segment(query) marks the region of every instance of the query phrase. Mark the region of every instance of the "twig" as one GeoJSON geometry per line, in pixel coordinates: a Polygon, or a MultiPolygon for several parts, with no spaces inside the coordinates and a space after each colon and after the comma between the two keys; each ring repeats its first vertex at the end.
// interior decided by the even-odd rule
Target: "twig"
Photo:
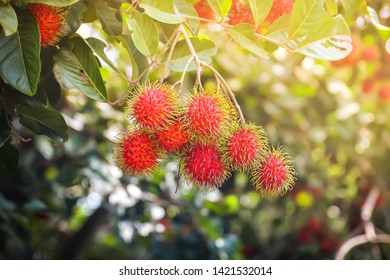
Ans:
{"type": "Polygon", "coordinates": [[[197,71],[196,80],[195,86],[198,86],[201,91],[203,91],[203,87],[201,81],[201,75],[203,70],[202,67],[202,62],[201,62],[187,33],[187,32],[182,24],[179,26],[179,30],[184,37],[184,39],[190,51],[195,63],[197,67],[197,71]]]}
{"type": "MultiPolygon", "coordinates": [[[[372,216],[375,206],[377,200],[380,194],[380,190],[378,186],[374,186],[370,191],[361,209],[361,218],[363,222],[364,230],[364,234],[358,235],[350,238],[345,241],[338,250],[336,254],[335,259],[339,260],[344,259],[347,254],[355,247],[365,243],[390,243],[390,235],[386,234],[376,234],[375,227],[372,221],[372,216]]],[[[377,248],[373,247],[372,251],[374,258],[380,258],[380,252],[377,248]]]]}
{"type": "Polygon", "coordinates": [[[183,70],[183,72],[181,76],[180,80],[175,83],[174,83],[172,87],[176,87],[174,86],[179,85],[180,91],[182,94],[183,92],[183,87],[185,76],[186,73],[189,66],[194,59],[194,58],[192,55],[188,60],[183,70]]]}
{"type": "Polygon", "coordinates": [[[163,83],[164,80],[166,75],[167,75],[168,71],[169,64],[171,59],[176,45],[180,36],[180,33],[177,29],[174,33],[174,39],[170,48],[164,69],[162,74],[160,77],[159,82],[162,83],[163,83]]]}
{"type": "Polygon", "coordinates": [[[347,254],[355,247],[369,242],[378,243],[389,243],[390,245],[390,235],[386,234],[377,234],[374,239],[370,240],[368,240],[366,234],[360,234],[362,235],[355,236],[349,239],[343,243],[336,254],[335,258],[336,260],[340,260],[344,259],[347,254]]]}

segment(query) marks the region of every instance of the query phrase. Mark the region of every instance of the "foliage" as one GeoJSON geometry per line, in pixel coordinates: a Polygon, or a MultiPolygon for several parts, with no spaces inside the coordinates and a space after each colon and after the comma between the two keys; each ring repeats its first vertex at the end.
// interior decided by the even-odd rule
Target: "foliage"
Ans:
{"type": "MultiPolygon", "coordinates": [[[[390,134],[389,119],[390,103],[377,94],[386,83],[390,68],[388,15],[390,7],[381,1],[333,1],[313,0],[295,1],[292,11],[269,24],[261,11],[268,10],[274,1],[248,1],[255,25],[244,22],[231,26],[227,19],[233,0],[207,0],[215,16],[211,19],[199,17],[192,1],[180,0],[157,1],[153,0],[132,1],[100,0],[47,1],[17,0],[0,2],[0,156],[0,258],[84,258],[234,259],[249,258],[333,258],[335,251],[350,232],[359,231],[359,212],[370,189],[379,185],[381,195],[374,212],[373,221],[381,231],[390,232],[388,200],[390,134]],[[127,127],[123,104],[131,90],[147,80],[172,83],[180,93],[196,87],[215,89],[222,88],[237,103],[236,108],[246,120],[263,125],[273,145],[282,144],[295,160],[299,180],[292,191],[280,198],[263,198],[253,189],[246,174],[236,173],[219,189],[208,193],[195,192],[179,179],[176,159],[168,158],[162,168],[149,177],[125,176],[114,166],[112,144],[116,135],[127,127]],[[41,47],[39,26],[27,7],[28,3],[42,3],[66,10],[66,28],[59,43],[54,46],[41,47]],[[374,60],[364,60],[361,55],[350,64],[343,63],[356,50],[360,55],[368,44],[376,46],[378,54],[374,60]],[[363,93],[362,84],[369,79],[373,81],[373,91],[363,93]],[[359,41],[352,50],[350,31],[359,41]]],[[[369,249],[360,247],[347,256],[351,258],[370,258],[369,249]]],[[[389,247],[379,245],[384,258],[389,257],[389,247]]]]}

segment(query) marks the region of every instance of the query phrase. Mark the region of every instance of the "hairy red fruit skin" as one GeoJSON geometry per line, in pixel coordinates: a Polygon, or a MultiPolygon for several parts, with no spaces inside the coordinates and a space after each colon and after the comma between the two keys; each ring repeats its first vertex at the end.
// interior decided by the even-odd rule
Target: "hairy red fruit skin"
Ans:
{"type": "Polygon", "coordinates": [[[175,151],[177,151],[183,147],[187,143],[189,139],[189,135],[183,127],[180,121],[176,121],[173,125],[168,128],[158,132],[155,134],[156,138],[156,139],[161,147],[165,149],[168,153],[175,151]]]}
{"type": "Polygon", "coordinates": [[[214,18],[214,14],[212,10],[207,1],[208,0],[201,0],[196,3],[195,3],[194,7],[199,17],[207,19],[212,19],[214,18]]]}
{"type": "Polygon", "coordinates": [[[272,23],[280,17],[287,14],[290,14],[292,10],[293,6],[293,1],[291,0],[274,0],[274,2],[272,6],[270,11],[267,16],[266,19],[269,23],[272,23]]]}
{"type": "Polygon", "coordinates": [[[180,161],[181,171],[186,181],[192,184],[194,187],[204,191],[208,189],[212,190],[218,188],[226,180],[229,175],[229,171],[223,163],[222,161],[222,157],[216,146],[212,143],[208,144],[196,143],[185,151],[181,157],[180,161]]]}
{"type": "Polygon", "coordinates": [[[156,143],[152,140],[150,136],[144,132],[136,129],[134,129],[127,133],[121,133],[118,138],[119,140],[115,147],[114,153],[116,164],[121,170],[130,175],[149,175],[158,164],[161,153],[156,143]]]}
{"type": "Polygon", "coordinates": [[[40,33],[40,39],[42,47],[52,46],[58,43],[60,39],[64,34],[65,30],[65,19],[66,9],[60,8],[38,3],[34,3],[32,4],[28,4],[28,8],[34,16],[37,21],[38,26],[40,33]]]}
{"type": "Polygon", "coordinates": [[[284,153],[279,149],[273,149],[268,151],[260,163],[251,174],[251,181],[255,188],[263,195],[275,196],[283,194],[291,188],[295,181],[295,171],[292,165],[292,162],[289,156],[285,153],[284,153]]]}
{"type": "Polygon", "coordinates": [[[236,25],[240,23],[248,23],[254,25],[254,21],[251,10],[249,4],[247,0],[233,0],[231,8],[228,14],[229,22],[229,24],[234,25],[236,25]]]}
{"type": "Polygon", "coordinates": [[[267,138],[263,128],[250,124],[245,127],[235,126],[232,130],[227,132],[222,142],[221,149],[223,153],[223,157],[225,164],[229,166],[233,170],[245,172],[249,172],[252,167],[258,162],[268,148],[267,138]]]}
{"type": "Polygon", "coordinates": [[[155,131],[164,129],[170,126],[173,122],[179,111],[178,98],[178,94],[169,87],[165,85],[155,83],[148,85],[141,85],[134,93],[130,99],[128,105],[128,114],[131,120],[142,127],[155,131]]]}
{"type": "Polygon", "coordinates": [[[195,92],[189,95],[187,99],[182,120],[185,127],[193,138],[201,141],[206,140],[215,139],[220,136],[227,127],[230,119],[234,119],[235,115],[229,102],[221,93],[205,91],[203,92],[195,92]]]}
{"type": "MultiPolygon", "coordinates": [[[[241,23],[246,23],[254,25],[255,24],[250,6],[248,0],[233,0],[231,8],[228,15],[229,19],[229,24],[234,25],[241,23]]],[[[293,0],[275,0],[265,20],[268,24],[272,24],[276,20],[283,15],[291,13],[293,6],[293,0]]]]}

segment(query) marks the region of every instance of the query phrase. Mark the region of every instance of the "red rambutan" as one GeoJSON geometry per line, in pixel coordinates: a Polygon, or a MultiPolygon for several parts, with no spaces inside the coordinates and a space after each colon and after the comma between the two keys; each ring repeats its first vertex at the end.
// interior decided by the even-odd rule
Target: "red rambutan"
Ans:
{"type": "Polygon", "coordinates": [[[161,130],[170,126],[173,122],[178,113],[179,108],[178,101],[178,94],[168,86],[155,83],[152,84],[140,86],[135,92],[130,99],[128,108],[128,112],[131,120],[145,128],[153,130],[161,130]]]}
{"type": "Polygon", "coordinates": [[[187,143],[189,136],[179,121],[176,121],[173,125],[166,129],[160,131],[155,134],[156,138],[156,139],[162,148],[163,148],[168,152],[176,151],[180,149],[187,143]]]}
{"type": "Polygon", "coordinates": [[[248,0],[233,0],[232,3],[231,8],[228,14],[229,22],[229,24],[234,25],[236,25],[240,23],[248,23],[254,25],[254,20],[252,14],[252,13],[248,0]]]}
{"type": "Polygon", "coordinates": [[[272,23],[280,17],[286,14],[290,14],[292,10],[293,6],[293,0],[274,0],[273,4],[270,11],[267,16],[266,19],[269,23],[272,23]]]}
{"type": "Polygon", "coordinates": [[[193,186],[199,188],[200,190],[213,189],[220,187],[222,183],[226,180],[229,175],[229,171],[223,163],[221,155],[217,148],[214,144],[208,144],[196,143],[182,154],[180,160],[181,172],[187,182],[192,183],[193,186]]]}
{"type": "Polygon", "coordinates": [[[266,135],[263,129],[260,127],[251,124],[244,128],[237,125],[231,132],[227,132],[223,139],[221,147],[224,162],[234,170],[245,172],[254,166],[260,159],[267,149],[268,145],[266,135]]]}
{"type": "Polygon", "coordinates": [[[195,137],[199,140],[213,139],[221,135],[228,123],[229,118],[233,118],[235,116],[230,103],[220,92],[208,92],[210,91],[199,92],[195,91],[188,96],[187,101],[182,119],[184,125],[191,135],[195,137]]]}
{"type": "Polygon", "coordinates": [[[199,17],[207,19],[212,19],[214,18],[214,14],[212,9],[208,3],[207,0],[201,0],[197,2],[196,2],[194,6],[195,9],[198,14],[199,17]]]}
{"type": "Polygon", "coordinates": [[[64,35],[65,31],[65,21],[66,9],[47,5],[38,3],[31,3],[33,4],[28,4],[28,8],[34,16],[37,21],[40,34],[40,39],[42,48],[43,47],[54,45],[59,42],[60,38],[64,35]]]}
{"type": "Polygon", "coordinates": [[[118,142],[115,147],[114,153],[116,164],[121,170],[130,175],[149,175],[158,164],[161,153],[156,143],[152,140],[150,136],[144,132],[137,129],[130,129],[130,132],[120,134],[118,138],[118,142]]]}
{"type": "Polygon", "coordinates": [[[295,171],[292,165],[292,161],[288,155],[279,149],[272,149],[261,159],[260,163],[253,171],[251,175],[251,181],[255,188],[263,195],[268,195],[272,196],[281,195],[290,189],[294,183],[295,179],[295,171]]]}

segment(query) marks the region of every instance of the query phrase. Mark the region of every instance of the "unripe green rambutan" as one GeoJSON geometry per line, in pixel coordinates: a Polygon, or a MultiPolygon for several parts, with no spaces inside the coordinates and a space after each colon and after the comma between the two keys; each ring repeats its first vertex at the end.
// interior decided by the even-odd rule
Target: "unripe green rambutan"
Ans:
{"type": "Polygon", "coordinates": [[[136,128],[130,128],[128,132],[123,132],[119,134],[117,142],[114,149],[114,154],[116,165],[127,174],[132,175],[149,175],[159,163],[161,155],[161,151],[158,147],[157,143],[151,139],[150,135],[143,131],[136,128]]]}
{"type": "Polygon", "coordinates": [[[205,91],[201,92],[196,91],[190,94],[189,93],[184,110],[182,120],[185,127],[193,138],[198,141],[214,139],[221,136],[224,131],[231,121],[236,118],[235,112],[232,108],[232,105],[222,93],[218,92],[205,91]]]}
{"type": "Polygon", "coordinates": [[[128,103],[128,114],[130,119],[136,124],[144,128],[155,131],[165,129],[172,125],[179,111],[178,94],[169,86],[164,84],[152,83],[153,84],[142,85],[138,87],[131,97],[128,103]]]}
{"type": "Polygon", "coordinates": [[[188,142],[189,136],[180,121],[175,121],[169,128],[156,132],[155,135],[157,141],[161,147],[165,149],[168,153],[175,151],[177,151],[180,149],[188,142]]]}
{"type": "Polygon", "coordinates": [[[222,183],[226,180],[230,173],[222,161],[222,157],[215,144],[203,144],[198,142],[185,150],[180,157],[181,174],[185,177],[186,182],[191,183],[194,187],[203,191],[208,190],[212,190],[221,186],[222,183]]]}
{"type": "Polygon", "coordinates": [[[288,155],[279,149],[271,149],[261,160],[259,165],[255,167],[251,174],[251,182],[258,191],[263,195],[268,195],[273,196],[282,195],[291,188],[295,181],[295,171],[293,166],[292,161],[288,155]]]}
{"type": "Polygon", "coordinates": [[[250,124],[245,127],[235,125],[233,129],[227,132],[224,136],[220,146],[223,154],[223,161],[232,169],[237,171],[248,172],[254,165],[260,161],[268,149],[268,143],[266,135],[263,128],[250,124]]]}
{"type": "Polygon", "coordinates": [[[31,3],[33,4],[28,4],[28,8],[34,16],[37,21],[40,34],[40,39],[42,48],[43,47],[54,45],[59,42],[60,38],[64,35],[65,31],[66,22],[65,21],[66,9],[47,5],[39,3],[31,3]]]}

